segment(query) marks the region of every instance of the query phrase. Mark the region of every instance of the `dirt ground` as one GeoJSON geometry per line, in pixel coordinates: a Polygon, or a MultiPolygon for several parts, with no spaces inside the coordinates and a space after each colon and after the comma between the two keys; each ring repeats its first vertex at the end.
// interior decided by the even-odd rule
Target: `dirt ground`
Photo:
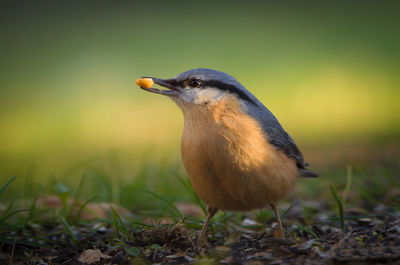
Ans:
{"type": "Polygon", "coordinates": [[[57,233],[61,228],[56,225],[43,225],[43,227],[32,227],[26,230],[24,235],[16,233],[13,242],[5,242],[1,244],[0,264],[152,264],[400,264],[400,213],[391,213],[389,209],[382,209],[385,213],[376,217],[364,217],[346,222],[346,228],[344,232],[335,226],[324,224],[309,225],[307,229],[296,224],[299,220],[287,219],[286,224],[286,238],[274,238],[273,233],[274,228],[251,229],[233,225],[228,227],[216,226],[209,230],[209,237],[210,245],[208,249],[198,249],[195,244],[197,237],[198,230],[188,228],[183,222],[151,228],[131,229],[126,237],[117,237],[114,230],[108,227],[95,231],[84,226],[73,228],[77,239],[73,241],[68,233],[57,233]],[[46,230],[49,235],[47,244],[52,243],[50,247],[38,247],[26,245],[29,240],[21,237],[32,237],[32,243],[38,230],[46,230]]]}

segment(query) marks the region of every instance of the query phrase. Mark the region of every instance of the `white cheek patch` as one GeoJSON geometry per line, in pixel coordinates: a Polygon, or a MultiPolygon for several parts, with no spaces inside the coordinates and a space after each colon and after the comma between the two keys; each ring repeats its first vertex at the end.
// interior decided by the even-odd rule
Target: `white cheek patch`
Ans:
{"type": "Polygon", "coordinates": [[[179,95],[179,98],[183,101],[187,103],[194,103],[197,97],[197,93],[199,93],[194,89],[188,89],[179,95]]]}
{"type": "Polygon", "coordinates": [[[215,102],[219,100],[224,96],[225,92],[215,88],[194,88],[196,89],[190,88],[192,89],[186,89],[179,97],[179,99],[186,103],[197,104],[209,104],[215,102]]]}

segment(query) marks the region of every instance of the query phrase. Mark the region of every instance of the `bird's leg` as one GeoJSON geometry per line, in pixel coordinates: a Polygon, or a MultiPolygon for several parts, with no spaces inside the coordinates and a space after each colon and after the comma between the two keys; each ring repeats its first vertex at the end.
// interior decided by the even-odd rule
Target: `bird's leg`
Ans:
{"type": "Polygon", "coordinates": [[[211,218],[215,215],[218,210],[217,208],[209,207],[207,207],[207,216],[204,224],[200,233],[200,235],[198,241],[198,247],[201,248],[207,248],[208,246],[208,244],[206,234],[208,225],[211,218]]]}
{"type": "Polygon", "coordinates": [[[280,238],[285,237],[284,231],[279,214],[278,210],[276,208],[275,204],[272,204],[270,205],[275,214],[277,222],[278,222],[278,226],[276,232],[275,230],[274,236],[280,238]]]}

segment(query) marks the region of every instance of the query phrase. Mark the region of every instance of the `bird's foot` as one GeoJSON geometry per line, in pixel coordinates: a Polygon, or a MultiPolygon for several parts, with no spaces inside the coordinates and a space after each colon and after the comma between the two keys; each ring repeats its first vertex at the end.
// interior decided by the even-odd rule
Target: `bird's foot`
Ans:
{"type": "Polygon", "coordinates": [[[198,239],[197,244],[197,248],[200,250],[204,249],[208,249],[209,247],[208,240],[207,242],[207,237],[205,235],[201,235],[198,239]]]}
{"type": "Polygon", "coordinates": [[[278,228],[274,233],[274,237],[279,238],[285,238],[285,234],[282,228],[281,230],[278,226],[278,228]]]}

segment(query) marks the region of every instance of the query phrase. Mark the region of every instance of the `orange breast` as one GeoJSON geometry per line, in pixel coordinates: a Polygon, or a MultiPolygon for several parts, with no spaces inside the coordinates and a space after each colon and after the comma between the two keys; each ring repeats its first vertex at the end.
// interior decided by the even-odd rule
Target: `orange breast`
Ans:
{"type": "Polygon", "coordinates": [[[226,96],[217,103],[206,106],[193,104],[181,107],[184,114],[185,122],[181,148],[183,162],[196,192],[207,205],[223,210],[248,210],[265,207],[270,203],[274,203],[286,196],[294,187],[298,172],[295,162],[269,144],[261,128],[255,120],[242,111],[241,105],[234,96],[226,96]]]}

